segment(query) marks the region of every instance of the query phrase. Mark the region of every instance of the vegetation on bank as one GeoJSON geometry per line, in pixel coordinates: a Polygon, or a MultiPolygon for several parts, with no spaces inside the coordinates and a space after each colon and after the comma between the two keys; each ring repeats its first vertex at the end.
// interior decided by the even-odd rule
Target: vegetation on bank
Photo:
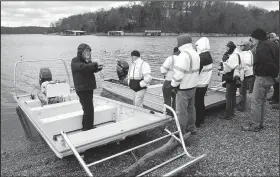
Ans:
{"type": "Polygon", "coordinates": [[[167,32],[180,33],[185,32],[208,33],[244,34],[250,34],[255,28],[260,27],[264,28],[268,32],[274,32],[279,33],[279,11],[270,11],[252,6],[246,7],[242,5],[231,2],[209,1],[155,1],[144,1],[139,4],[129,5],[111,9],[106,11],[102,9],[96,12],[75,15],[61,19],[56,22],[51,24],[52,32],[62,31],[66,29],[78,29],[87,31],[91,33],[99,33],[104,32],[106,33],[111,30],[122,30],[126,32],[142,32],[148,29],[159,29],[163,32],[167,32]]]}
{"type": "Polygon", "coordinates": [[[67,29],[84,30],[91,34],[99,34],[106,33],[113,30],[121,30],[128,33],[139,32],[144,32],[144,30],[151,30],[158,29],[165,33],[183,33],[187,32],[196,33],[202,33],[235,34],[249,34],[256,28],[261,27],[268,32],[274,32],[279,34],[279,10],[275,11],[268,11],[264,9],[253,6],[246,7],[242,5],[231,2],[215,1],[147,1],[143,1],[139,4],[132,4],[108,10],[101,9],[95,12],[91,12],[83,14],[74,15],[60,19],[58,21],[51,23],[50,28],[38,27],[25,27],[13,28],[1,27],[1,34],[11,33],[9,34],[19,33],[23,34],[27,33],[31,34],[42,33],[59,33],[67,29]]]}
{"type": "Polygon", "coordinates": [[[1,34],[43,34],[49,32],[50,28],[48,27],[40,27],[29,26],[25,27],[1,27],[1,34]]]}

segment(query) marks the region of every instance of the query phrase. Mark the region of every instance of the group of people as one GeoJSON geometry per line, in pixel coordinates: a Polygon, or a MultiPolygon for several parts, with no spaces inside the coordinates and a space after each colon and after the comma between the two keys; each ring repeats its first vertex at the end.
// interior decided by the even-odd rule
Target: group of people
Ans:
{"type": "MultiPolygon", "coordinates": [[[[242,130],[249,131],[258,131],[263,128],[264,112],[264,107],[267,95],[272,84],[274,88],[274,92],[273,96],[270,100],[275,103],[279,103],[279,45],[276,40],[276,36],[274,32],[268,39],[266,32],[261,29],[257,29],[252,33],[249,41],[243,41],[238,47],[231,41],[227,43],[227,52],[223,55],[218,72],[222,75],[223,86],[226,87],[226,108],[225,113],[222,118],[230,120],[234,114],[234,110],[236,106],[236,92],[238,87],[241,97],[237,109],[241,111],[245,110],[247,89],[252,95],[252,100],[251,109],[252,115],[248,125],[242,126],[242,130]]],[[[173,50],[173,54],[165,60],[160,69],[165,79],[162,90],[163,91],[164,103],[174,108],[178,116],[182,132],[183,133],[191,132],[191,134],[196,134],[196,127],[200,127],[204,123],[205,117],[205,106],[204,99],[212,75],[213,65],[213,60],[210,51],[210,43],[208,37],[203,37],[195,42],[195,47],[193,47],[192,38],[188,33],[177,37],[177,46],[173,50]]],[[[91,61],[91,48],[86,44],[79,44],[77,57],[73,58],[71,66],[75,88],[84,112],[82,126],[84,131],[94,128],[93,123],[94,119],[93,96],[93,91],[96,87],[96,85],[94,73],[101,71],[104,66],[91,61]]],[[[133,102],[135,106],[143,107],[143,100],[149,84],[152,80],[151,69],[149,64],[141,59],[139,51],[131,51],[132,62],[127,72],[127,84],[135,92],[133,102]]],[[[172,115],[170,111],[167,110],[167,114],[172,115]]],[[[123,80],[126,74],[121,76],[123,80]]]]}
{"type": "MultiPolygon", "coordinates": [[[[164,103],[173,107],[173,109],[177,111],[182,132],[185,133],[190,131],[193,134],[195,134],[195,128],[204,123],[205,113],[204,97],[206,93],[208,85],[211,79],[213,59],[210,53],[210,49],[209,38],[203,37],[196,42],[196,46],[194,49],[192,43],[192,38],[189,34],[178,36],[178,47],[173,48],[173,54],[165,60],[160,69],[165,79],[162,90],[163,91],[164,103]]],[[[151,70],[149,64],[141,59],[139,51],[134,51],[131,53],[132,63],[129,68],[128,75],[128,86],[135,91],[133,102],[135,106],[143,107],[143,100],[148,84],[152,81],[151,70]]],[[[171,112],[167,109],[167,114],[172,116],[171,112]]]]}
{"type": "MultiPolygon", "coordinates": [[[[231,40],[226,44],[227,50],[223,56],[219,68],[219,74],[222,74],[222,84],[226,89],[226,107],[224,115],[219,118],[231,120],[235,114],[235,108],[240,111],[245,112],[247,99],[247,92],[252,93],[251,114],[251,119],[248,119],[248,124],[240,128],[245,131],[258,131],[263,128],[264,112],[266,98],[272,84],[275,92],[272,97],[268,99],[271,104],[279,104],[279,44],[275,33],[271,33],[268,37],[265,31],[259,28],[254,31],[248,41],[242,41],[237,47],[231,40]],[[236,92],[239,87],[240,99],[238,106],[236,102],[236,92]]],[[[173,49],[173,54],[166,59],[160,68],[165,80],[162,89],[164,99],[164,103],[172,107],[177,112],[181,127],[183,133],[190,132],[196,135],[196,127],[200,127],[204,123],[205,117],[205,105],[204,100],[211,77],[213,68],[213,60],[210,51],[210,47],[209,38],[203,37],[195,42],[195,47],[193,47],[191,35],[181,35],[177,38],[178,46],[173,49]]],[[[129,67],[128,81],[129,87],[135,91],[134,100],[133,105],[143,107],[143,100],[148,84],[152,81],[150,65],[141,59],[138,50],[131,53],[133,63],[129,67]]],[[[166,114],[173,115],[168,109],[166,114]]]]}
{"type": "Polygon", "coordinates": [[[242,125],[241,129],[245,131],[252,131],[256,132],[265,127],[263,125],[265,110],[265,104],[267,95],[272,85],[274,88],[274,95],[269,99],[271,104],[277,104],[279,109],[279,43],[276,37],[276,33],[271,33],[268,37],[264,30],[257,28],[251,35],[250,41],[243,41],[239,47],[239,49],[231,40],[227,45],[227,50],[220,63],[219,71],[223,74],[222,78],[224,85],[226,88],[226,108],[224,116],[222,118],[229,120],[233,117],[235,108],[240,111],[244,111],[246,107],[247,90],[252,93],[251,108],[251,117],[246,125],[242,125]],[[240,101],[236,108],[236,91],[239,87],[240,101]]]}

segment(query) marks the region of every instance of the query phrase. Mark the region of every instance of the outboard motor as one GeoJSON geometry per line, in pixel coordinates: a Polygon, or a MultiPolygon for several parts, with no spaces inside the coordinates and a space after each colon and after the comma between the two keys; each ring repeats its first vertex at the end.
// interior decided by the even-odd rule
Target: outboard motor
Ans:
{"type": "Polygon", "coordinates": [[[42,83],[46,81],[52,81],[52,74],[49,68],[42,68],[40,69],[39,78],[39,84],[41,88],[42,83]]]}
{"type": "Polygon", "coordinates": [[[119,78],[120,81],[124,80],[127,76],[129,68],[129,66],[128,62],[127,62],[124,60],[118,60],[117,67],[117,74],[119,78]]]}

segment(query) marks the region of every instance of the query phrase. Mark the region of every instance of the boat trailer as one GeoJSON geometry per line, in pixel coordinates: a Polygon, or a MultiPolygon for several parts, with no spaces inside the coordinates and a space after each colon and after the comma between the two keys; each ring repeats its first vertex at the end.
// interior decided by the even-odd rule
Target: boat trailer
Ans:
{"type": "Polygon", "coordinates": [[[192,164],[199,161],[200,160],[206,156],[206,154],[196,157],[191,156],[189,152],[188,152],[186,148],[185,143],[180,126],[178,118],[174,110],[169,106],[164,104],[164,113],[166,116],[166,108],[170,110],[173,114],[176,125],[177,131],[173,132],[171,132],[166,128],[163,130],[168,134],[148,142],[132,148],[126,150],[108,157],[102,159],[88,164],[87,165],[77,150],[73,145],[71,141],[68,137],[66,133],[63,131],[61,131],[61,134],[66,143],[70,148],[74,154],[76,158],[88,176],[92,177],[93,175],[89,168],[90,167],[114,158],[130,152],[148,145],[159,141],[169,137],[173,137],[175,140],[179,142],[183,149],[182,153],[168,160],[141,173],[136,176],[138,177],[143,176],[154,171],[159,168],[182,157],[185,157],[190,160],[186,163],[178,167],[163,175],[161,176],[171,176],[176,174],[192,164]],[[175,134],[179,135],[179,139],[176,135],[175,134]]]}

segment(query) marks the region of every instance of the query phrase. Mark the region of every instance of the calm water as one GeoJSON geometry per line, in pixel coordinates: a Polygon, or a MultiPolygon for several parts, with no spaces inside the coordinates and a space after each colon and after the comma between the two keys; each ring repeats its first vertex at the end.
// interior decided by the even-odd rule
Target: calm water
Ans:
{"type": "MultiPolygon", "coordinates": [[[[17,61],[24,60],[57,59],[62,59],[66,61],[71,75],[70,65],[71,59],[77,54],[77,46],[81,43],[86,43],[90,45],[92,49],[92,58],[106,65],[103,72],[106,78],[113,77],[117,77],[115,71],[117,59],[125,59],[130,62],[130,52],[133,50],[139,50],[144,60],[148,61],[151,66],[153,76],[160,77],[159,68],[167,56],[171,54],[176,43],[176,37],[113,37],[81,36],[77,37],[65,36],[39,35],[1,35],[1,134],[1,159],[2,163],[8,160],[16,161],[27,156],[23,154],[31,154],[35,152],[39,153],[48,150],[48,145],[36,141],[41,138],[37,136],[29,138],[28,137],[16,113],[16,105],[13,97],[15,90],[13,87],[14,65],[17,61]]],[[[39,77],[39,69],[43,66],[50,67],[53,74],[53,79],[66,79],[66,75],[62,64],[58,62],[53,63],[31,64],[26,64],[20,65],[16,72],[19,80],[18,84],[19,88],[18,91],[30,93],[32,89],[38,87],[39,77]]],[[[237,44],[246,38],[217,37],[210,38],[211,52],[216,64],[220,60],[225,50],[225,45],[230,39],[237,44]]],[[[213,75],[212,85],[220,80],[215,71],[213,75]]],[[[98,83],[99,91],[102,84],[99,79],[98,83]]],[[[193,41],[199,40],[196,36],[193,41]]],[[[71,86],[72,84],[72,75],[71,77],[71,86]]]]}

